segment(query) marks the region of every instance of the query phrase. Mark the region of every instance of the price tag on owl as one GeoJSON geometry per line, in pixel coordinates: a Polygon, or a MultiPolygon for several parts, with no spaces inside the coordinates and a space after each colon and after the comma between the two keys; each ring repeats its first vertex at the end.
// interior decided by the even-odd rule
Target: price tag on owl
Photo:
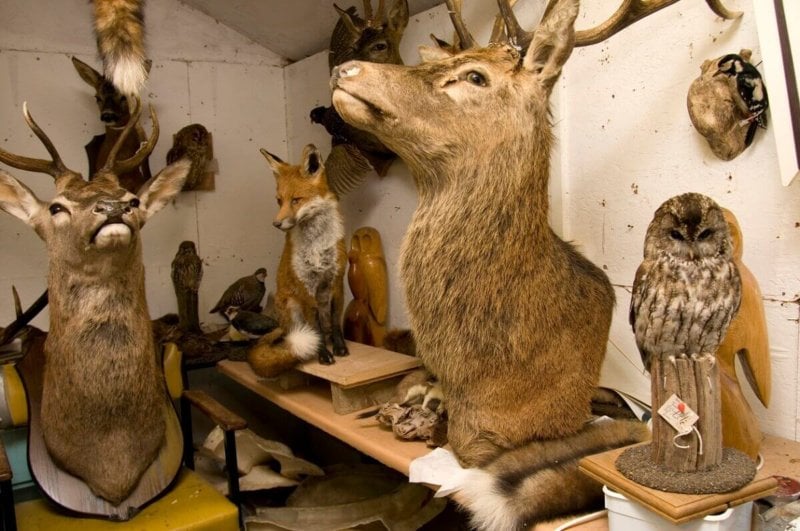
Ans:
{"type": "Polygon", "coordinates": [[[684,402],[678,398],[675,394],[672,394],[658,411],[659,415],[679,433],[683,434],[691,431],[693,426],[699,420],[699,416],[684,402]]]}

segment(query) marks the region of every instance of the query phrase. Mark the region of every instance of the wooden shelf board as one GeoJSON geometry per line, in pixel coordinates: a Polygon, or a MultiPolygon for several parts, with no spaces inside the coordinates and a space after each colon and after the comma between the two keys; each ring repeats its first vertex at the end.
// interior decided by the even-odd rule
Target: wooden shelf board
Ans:
{"type": "MultiPolygon", "coordinates": [[[[721,512],[731,507],[769,495],[777,486],[777,481],[770,476],[775,473],[765,466],[756,475],[753,481],[736,491],[718,494],[693,495],[663,492],[643,486],[623,476],[615,467],[615,460],[626,448],[621,448],[583,458],[579,464],[580,470],[630,499],[638,502],[659,515],[677,524],[697,519],[707,515],[721,512]]],[[[765,447],[762,452],[767,452],[765,447]]],[[[765,460],[769,458],[765,455],[765,460]]]]}
{"type": "Polygon", "coordinates": [[[421,365],[418,358],[358,343],[346,341],[350,355],[343,357],[336,357],[336,362],[331,365],[322,365],[316,359],[299,365],[296,370],[303,373],[329,381],[345,389],[363,385],[384,379],[413,370],[421,365]]]}
{"type": "Polygon", "coordinates": [[[410,461],[431,451],[422,441],[406,441],[397,439],[391,431],[380,426],[374,418],[360,419],[356,418],[357,413],[342,415],[335,413],[331,401],[330,385],[325,382],[314,382],[309,386],[286,390],[280,389],[275,383],[257,376],[246,362],[224,361],[218,362],[217,367],[220,372],[299,418],[319,428],[363,453],[408,476],[410,461]]]}

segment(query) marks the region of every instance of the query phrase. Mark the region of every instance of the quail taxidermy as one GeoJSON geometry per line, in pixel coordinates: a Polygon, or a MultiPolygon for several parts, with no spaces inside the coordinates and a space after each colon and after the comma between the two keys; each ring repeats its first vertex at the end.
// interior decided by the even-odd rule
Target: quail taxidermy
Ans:
{"type": "Polygon", "coordinates": [[[232,306],[236,306],[241,310],[260,312],[261,308],[260,304],[266,292],[264,283],[267,273],[265,268],[259,268],[253,274],[241,278],[237,280],[227,288],[220,299],[215,306],[211,309],[209,313],[219,313],[224,316],[227,309],[232,306]]]}

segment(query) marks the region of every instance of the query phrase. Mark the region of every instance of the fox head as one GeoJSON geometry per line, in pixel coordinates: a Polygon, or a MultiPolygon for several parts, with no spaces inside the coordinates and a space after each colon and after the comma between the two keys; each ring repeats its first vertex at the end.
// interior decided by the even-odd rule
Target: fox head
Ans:
{"type": "Polygon", "coordinates": [[[303,148],[302,160],[299,165],[290,165],[264,149],[260,150],[268,162],[274,174],[276,181],[276,197],[279,210],[273,222],[274,226],[282,230],[287,231],[322,212],[328,210],[331,205],[335,206],[337,202],[335,194],[329,189],[322,159],[317,149],[312,143],[303,148]]]}

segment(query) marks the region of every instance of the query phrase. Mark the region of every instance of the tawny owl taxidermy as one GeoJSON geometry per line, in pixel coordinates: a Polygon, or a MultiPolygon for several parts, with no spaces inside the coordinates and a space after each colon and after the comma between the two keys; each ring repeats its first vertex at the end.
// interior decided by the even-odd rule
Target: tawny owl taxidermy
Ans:
{"type": "Polygon", "coordinates": [[[197,189],[203,182],[208,172],[213,170],[213,155],[211,135],[207,129],[201,124],[191,124],[180,129],[173,137],[173,145],[167,154],[167,163],[170,164],[182,158],[188,158],[192,163],[183,190],[187,191],[197,189]]]}
{"type": "Polygon", "coordinates": [[[202,260],[197,254],[194,242],[190,241],[182,241],[171,265],[171,276],[177,300],[180,326],[185,330],[197,333],[201,332],[198,311],[198,292],[203,275],[202,260]]]}
{"type": "Polygon", "coordinates": [[[388,308],[387,271],[380,235],[376,229],[369,227],[362,227],[355,231],[351,240],[351,248],[348,254],[349,265],[348,274],[348,283],[353,296],[345,311],[343,329],[345,339],[375,346],[381,346],[386,332],[386,320],[388,308]]]}
{"type": "Polygon", "coordinates": [[[649,371],[652,360],[715,353],[723,339],[733,316],[738,310],[741,297],[741,283],[739,274],[733,259],[731,237],[721,208],[709,197],[695,193],[688,193],[670,198],[658,208],[646,232],[643,261],[636,272],[630,308],[630,320],[645,369],[649,371]]]}
{"type": "Polygon", "coordinates": [[[259,312],[261,311],[261,302],[266,292],[264,283],[267,273],[265,268],[259,268],[253,274],[241,278],[237,280],[227,288],[220,299],[215,306],[211,309],[209,313],[219,313],[224,316],[227,309],[232,306],[236,306],[240,310],[259,312]]]}

